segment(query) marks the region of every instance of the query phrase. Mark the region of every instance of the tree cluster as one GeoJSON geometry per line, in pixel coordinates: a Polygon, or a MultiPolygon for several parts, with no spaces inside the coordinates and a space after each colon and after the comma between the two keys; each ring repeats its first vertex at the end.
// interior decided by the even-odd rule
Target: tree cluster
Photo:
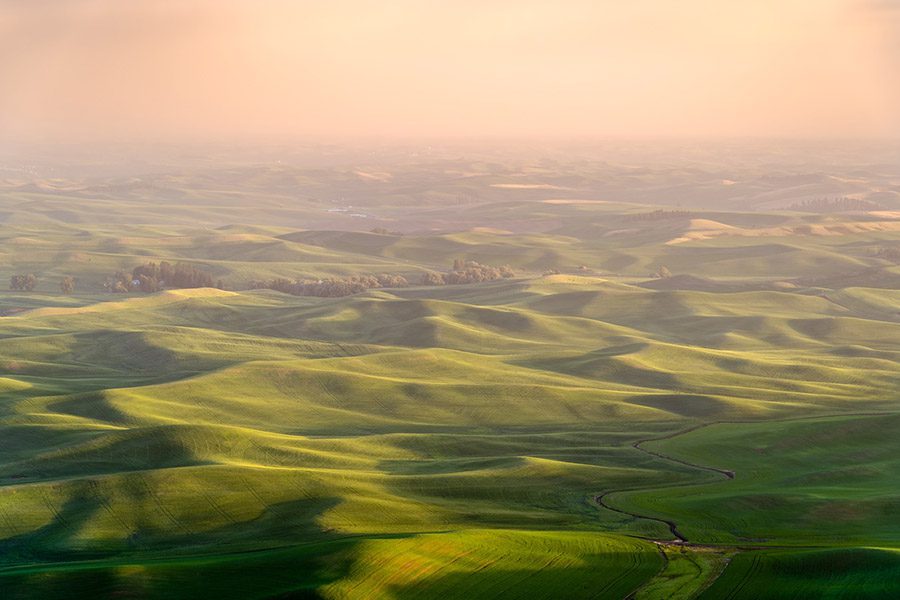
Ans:
{"type": "Polygon", "coordinates": [[[132,291],[132,279],[129,273],[123,271],[119,271],[111,278],[107,278],[107,279],[103,286],[105,291],[111,293],[127,293],[132,291]]]}
{"type": "Polygon", "coordinates": [[[888,260],[895,262],[900,263],[900,247],[882,247],[877,250],[875,255],[876,257],[888,260]]]}
{"type": "Polygon", "coordinates": [[[464,261],[460,259],[455,259],[452,270],[445,273],[429,272],[424,273],[421,279],[421,284],[431,286],[468,284],[513,277],[515,272],[508,266],[495,267],[481,264],[475,261],[464,261]]]}
{"type": "Polygon", "coordinates": [[[402,236],[404,234],[401,232],[388,230],[387,228],[381,227],[376,227],[372,229],[371,228],[370,233],[382,235],[402,236]]]}
{"type": "Polygon", "coordinates": [[[10,280],[10,289],[16,291],[33,291],[37,284],[37,278],[34,274],[31,273],[27,274],[17,274],[12,276],[10,280]]]}
{"type": "Polygon", "coordinates": [[[795,203],[788,207],[789,210],[822,213],[864,211],[885,210],[884,206],[873,201],[869,200],[844,197],[829,198],[825,198],[809,199],[804,201],[795,203]]]}
{"type": "Polygon", "coordinates": [[[377,275],[361,275],[342,278],[292,280],[281,278],[265,281],[253,282],[251,286],[256,289],[270,289],[297,296],[336,297],[349,296],[369,289],[384,288],[401,288],[410,285],[404,276],[396,274],[379,274],[377,275]]]}
{"type": "Polygon", "coordinates": [[[650,212],[640,213],[627,215],[626,218],[632,221],[651,221],[671,219],[679,219],[690,218],[694,216],[694,213],[683,210],[668,210],[658,209],[650,212]]]}
{"type": "Polygon", "coordinates": [[[73,293],[75,289],[76,285],[76,281],[74,277],[70,276],[66,276],[61,280],[60,285],[60,291],[64,294],[68,295],[73,293]]]}
{"type": "Polygon", "coordinates": [[[163,261],[158,264],[151,262],[134,268],[131,273],[124,271],[119,271],[103,285],[106,290],[115,293],[126,293],[130,291],[138,291],[146,293],[151,293],[167,289],[180,289],[210,287],[222,287],[222,281],[215,283],[211,274],[190,264],[182,263],[173,264],[163,261]]]}

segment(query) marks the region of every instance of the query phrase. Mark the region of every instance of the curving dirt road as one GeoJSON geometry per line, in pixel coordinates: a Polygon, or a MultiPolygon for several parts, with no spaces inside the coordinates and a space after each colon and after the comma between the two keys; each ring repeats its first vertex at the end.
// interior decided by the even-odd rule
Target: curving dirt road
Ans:
{"type": "Polygon", "coordinates": [[[705,465],[701,465],[643,448],[642,444],[649,442],[666,440],[693,432],[706,427],[726,422],[724,420],[705,423],[660,437],[644,439],[633,443],[632,447],[651,456],[697,469],[717,473],[729,479],[735,479],[735,471],[722,469],[705,465]]]}
{"type": "MultiPolygon", "coordinates": [[[[672,462],[699,470],[716,473],[730,480],[735,478],[734,471],[694,463],[644,448],[642,445],[649,442],[669,439],[695,431],[705,427],[721,423],[717,421],[705,423],[659,437],[643,439],[632,443],[632,447],[639,451],[659,459],[672,462]]],[[[677,525],[674,521],[662,518],[639,514],[612,506],[605,498],[610,494],[616,492],[635,491],[642,488],[612,490],[593,496],[594,501],[600,506],[609,510],[635,518],[653,521],[665,524],[676,540],[653,540],[659,542],[685,544],[689,543],[688,539],[679,531],[677,525]]],[[[678,484],[682,485],[696,485],[694,484],[678,484]]],[[[653,486],[657,487],[670,487],[668,486],[653,486]]]]}
{"type": "MultiPolygon", "coordinates": [[[[644,448],[643,444],[650,442],[671,439],[675,437],[687,434],[712,425],[727,424],[753,423],[758,421],[742,420],[719,420],[699,424],[688,428],[658,437],[642,439],[630,444],[634,449],[659,459],[668,461],[699,470],[718,474],[729,480],[734,480],[736,475],[735,471],[695,463],[644,448]]],[[[609,510],[635,518],[653,521],[665,524],[676,538],[674,541],[654,540],[660,543],[674,543],[685,544],[689,543],[686,537],[678,531],[677,524],[670,520],[637,513],[617,508],[609,504],[606,498],[611,493],[696,485],[692,483],[683,483],[667,486],[652,486],[611,490],[592,496],[595,503],[609,510]]],[[[859,417],[889,415],[895,413],[888,411],[865,411],[820,415],[813,415],[780,419],[770,419],[777,422],[796,421],[848,417],[859,417]]]]}
{"type": "MultiPolygon", "coordinates": [[[[649,520],[666,524],[676,539],[669,542],[683,544],[688,542],[687,538],[682,535],[678,530],[675,522],[670,520],[643,515],[616,508],[612,506],[605,501],[605,497],[609,494],[615,491],[629,491],[627,490],[616,490],[606,492],[602,494],[594,496],[594,501],[599,505],[609,510],[635,518],[649,520]]],[[[656,541],[663,541],[661,540],[653,540],[656,541]]]]}

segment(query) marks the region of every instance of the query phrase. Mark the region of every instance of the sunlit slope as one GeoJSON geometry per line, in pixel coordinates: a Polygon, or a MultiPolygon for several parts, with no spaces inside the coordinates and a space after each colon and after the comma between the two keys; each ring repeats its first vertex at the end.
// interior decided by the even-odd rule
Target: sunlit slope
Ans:
{"type": "Polygon", "coordinates": [[[625,597],[659,570],[662,560],[653,545],[628,538],[596,535],[534,532],[484,531],[476,530],[462,534],[438,534],[394,542],[364,542],[347,578],[325,587],[322,595],[326,598],[360,598],[397,596],[407,598],[570,598],[625,597]]]}

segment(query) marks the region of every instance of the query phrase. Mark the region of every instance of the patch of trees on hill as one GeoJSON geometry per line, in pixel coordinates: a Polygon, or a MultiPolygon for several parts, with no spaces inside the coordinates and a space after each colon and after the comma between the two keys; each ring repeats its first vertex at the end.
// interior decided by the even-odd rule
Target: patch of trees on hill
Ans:
{"type": "Polygon", "coordinates": [[[626,215],[626,219],[632,221],[652,221],[672,219],[680,219],[691,218],[695,215],[692,212],[678,209],[679,210],[668,210],[659,209],[649,212],[626,215]]]}
{"type": "Polygon", "coordinates": [[[16,291],[33,291],[37,284],[37,278],[32,272],[27,274],[17,274],[12,276],[10,280],[10,289],[16,291]]]}
{"type": "Polygon", "coordinates": [[[214,282],[211,274],[195,266],[184,263],[173,264],[163,261],[157,264],[152,262],[134,268],[131,273],[120,271],[106,281],[104,285],[105,290],[112,293],[127,293],[133,291],[151,293],[167,289],[181,289],[211,287],[223,287],[222,281],[214,282]]]}
{"type": "Polygon", "coordinates": [[[889,260],[893,262],[900,263],[900,247],[880,247],[875,253],[875,257],[889,260]]]}
{"type": "MultiPolygon", "coordinates": [[[[16,274],[10,277],[10,290],[17,291],[25,291],[30,292],[35,290],[38,282],[37,276],[31,272],[27,274],[16,274]]],[[[74,277],[70,276],[66,276],[59,282],[59,288],[62,294],[71,294],[75,291],[76,281],[74,277]]]]}
{"type": "Polygon", "coordinates": [[[455,259],[452,270],[444,273],[432,272],[423,273],[420,284],[430,286],[468,284],[514,277],[514,271],[507,265],[496,267],[481,264],[475,261],[464,261],[460,259],[455,259]]]}
{"type": "Polygon", "coordinates": [[[250,286],[255,289],[270,289],[297,296],[336,297],[349,296],[369,289],[386,288],[400,288],[409,286],[407,279],[401,275],[395,274],[380,274],[376,275],[363,275],[340,278],[293,280],[278,278],[267,281],[255,281],[250,286]]]}
{"type": "Polygon", "coordinates": [[[381,227],[376,227],[372,229],[371,228],[370,233],[382,235],[403,236],[402,232],[388,230],[387,228],[381,227]]]}
{"type": "Polygon", "coordinates": [[[885,210],[884,206],[873,201],[869,200],[846,197],[838,197],[834,198],[823,198],[811,199],[789,205],[788,209],[797,211],[823,213],[885,210]]]}
{"type": "Polygon", "coordinates": [[[76,285],[76,281],[74,277],[70,276],[66,276],[61,280],[60,284],[60,292],[67,295],[72,294],[75,290],[76,285]]]}

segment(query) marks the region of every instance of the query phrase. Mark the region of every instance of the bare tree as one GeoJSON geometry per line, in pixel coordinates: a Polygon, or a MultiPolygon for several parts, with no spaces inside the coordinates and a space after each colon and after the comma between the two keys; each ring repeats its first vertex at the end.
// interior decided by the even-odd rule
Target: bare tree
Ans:
{"type": "Polygon", "coordinates": [[[73,293],[76,286],[76,282],[73,276],[65,276],[60,283],[60,289],[62,293],[67,295],[73,293]]]}

